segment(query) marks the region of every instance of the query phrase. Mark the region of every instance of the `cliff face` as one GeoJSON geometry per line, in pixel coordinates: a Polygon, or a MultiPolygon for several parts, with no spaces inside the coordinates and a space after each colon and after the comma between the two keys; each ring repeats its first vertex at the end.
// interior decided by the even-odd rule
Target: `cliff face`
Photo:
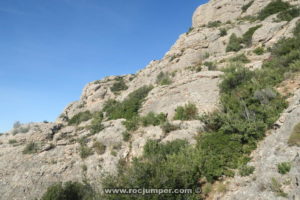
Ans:
{"type": "MultiPolygon", "coordinates": [[[[291,36],[293,28],[300,18],[296,17],[290,21],[284,21],[276,20],[276,13],[262,20],[253,20],[248,16],[257,14],[272,0],[257,0],[253,1],[239,0],[212,0],[199,8],[195,12],[193,18],[193,27],[186,33],[182,34],[161,60],[152,61],[145,68],[133,75],[126,75],[121,77],[113,76],[97,81],[92,82],[86,85],[79,100],[70,104],[55,122],[47,123],[35,123],[20,125],[8,133],[0,136],[0,199],[33,199],[41,196],[48,186],[56,182],[72,180],[81,181],[87,179],[91,184],[98,185],[101,181],[101,176],[104,172],[115,173],[117,163],[122,159],[128,162],[134,157],[141,155],[145,144],[148,139],[157,139],[163,142],[179,139],[185,139],[191,144],[195,143],[195,135],[204,128],[202,122],[198,120],[174,120],[175,110],[178,106],[183,106],[189,103],[195,104],[200,115],[218,109],[219,95],[219,89],[218,84],[223,73],[219,70],[225,67],[231,58],[237,55],[237,52],[226,52],[231,34],[241,37],[252,27],[258,27],[252,37],[251,44],[241,49],[238,54],[245,54],[249,60],[245,66],[251,69],[259,69],[265,59],[269,58],[270,54],[266,51],[258,55],[252,51],[260,47],[267,49],[282,38],[291,36]],[[154,86],[143,102],[139,111],[140,116],[144,116],[151,112],[157,113],[164,112],[171,123],[178,128],[166,132],[159,126],[140,127],[136,130],[132,131],[130,139],[124,139],[125,128],[124,123],[125,119],[110,120],[104,116],[101,130],[91,133],[90,126],[93,122],[91,117],[74,124],[70,123],[70,119],[80,113],[88,111],[95,113],[101,111],[107,101],[113,99],[121,102],[143,85],[150,85],[154,86]],[[82,155],[82,138],[86,139],[83,145],[91,150],[86,157],[82,155]],[[95,147],[95,142],[99,142],[106,148],[100,150],[95,147]],[[248,8],[243,12],[243,6],[249,4],[248,8]],[[28,149],[30,143],[32,147],[28,149]]],[[[283,162],[288,158],[293,161],[294,171],[290,174],[293,185],[289,186],[295,200],[299,197],[299,184],[296,179],[300,181],[299,172],[299,157],[297,153],[300,149],[296,147],[291,148],[287,146],[286,141],[291,127],[298,122],[299,108],[298,90],[292,90],[295,100],[282,116],[287,116],[278,129],[273,131],[253,154],[253,163],[258,169],[252,177],[243,178],[239,177],[232,179],[228,194],[211,198],[238,199],[277,199],[269,189],[260,192],[260,185],[266,184],[275,173],[275,163],[283,162]]],[[[300,5],[299,1],[290,0],[291,5],[300,5]]],[[[294,88],[300,86],[296,84],[294,88]]]]}

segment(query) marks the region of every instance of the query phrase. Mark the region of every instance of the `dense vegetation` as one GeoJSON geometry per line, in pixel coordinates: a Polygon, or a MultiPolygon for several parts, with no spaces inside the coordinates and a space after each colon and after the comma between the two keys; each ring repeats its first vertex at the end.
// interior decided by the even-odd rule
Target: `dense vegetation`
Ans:
{"type": "Polygon", "coordinates": [[[175,113],[174,120],[192,120],[197,119],[198,115],[198,111],[196,105],[191,103],[189,103],[183,106],[180,106],[176,108],[175,113]]]}
{"type": "Polygon", "coordinates": [[[33,142],[29,142],[25,147],[23,151],[21,152],[24,154],[30,154],[37,153],[37,152],[39,149],[39,147],[37,143],[33,142]]]}
{"type": "Polygon", "coordinates": [[[263,20],[269,16],[270,16],[277,13],[288,10],[291,6],[288,2],[284,2],[281,0],[275,0],[270,3],[264,8],[260,11],[258,18],[261,20],[263,20]]]}
{"type": "Polygon", "coordinates": [[[284,163],[280,163],[277,165],[278,171],[280,174],[285,174],[289,172],[291,168],[291,163],[289,162],[282,162],[284,163]]]}
{"type": "Polygon", "coordinates": [[[153,87],[151,86],[144,86],[129,94],[128,97],[124,101],[120,102],[113,100],[108,101],[105,105],[102,112],[106,112],[108,118],[111,119],[119,119],[124,118],[128,120],[129,120],[137,116],[138,116],[138,112],[144,100],[153,87]]]}
{"type": "Polygon", "coordinates": [[[157,77],[156,79],[156,83],[160,85],[168,85],[172,83],[172,81],[170,77],[169,73],[160,72],[157,77]]]}
{"type": "Polygon", "coordinates": [[[65,184],[59,183],[53,185],[48,188],[46,192],[41,199],[42,200],[90,200],[94,199],[94,193],[92,189],[89,185],[76,182],[66,182],[65,184]]]}
{"type": "Polygon", "coordinates": [[[125,82],[123,78],[124,77],[117,77],[115,81],[111,88],[110,88],[112,92],[114,92],[116,94],[121,91],[123,90],[127,90],[128,88],[128,87],[125,82]]]}
{"type": "Polygon", "coordinates": [[[257,25],[257,26],[252,27],[247,30],[243,35],[241,38],[237,37],[234,33],[232,34],[229,40],[229,42],[226,48],[226,52],[234,51],[237,52],[243,48],[243,47],[247,47],[251,46],[252,42],[252,38],[255,31],[261,27],[261,25],[257,25]]]}
{"type": "Polygon", "coordinates": [[[245,12],[247,11],[250,6],[254,3],[254,0],[251,1],[243,6],[242,7],[242,11],[245,12]]]}
{"type": "Polygon", "coordinates": [[[84,111],[86,112],[81,112],[75,115],[68,121],[69,125],[78,125],[82,122],[86,121],[92,118],[92,114],[88,111],[84,111]]]}

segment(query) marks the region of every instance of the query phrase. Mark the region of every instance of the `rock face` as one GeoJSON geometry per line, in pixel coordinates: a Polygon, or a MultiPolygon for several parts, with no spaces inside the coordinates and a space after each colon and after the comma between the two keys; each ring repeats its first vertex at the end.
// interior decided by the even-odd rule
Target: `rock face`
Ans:
{"type": "MultiPolygon", "coordinates": [[[[256,14],[272,0],[255,0],[246,11],[242,13],[242,7],[251,0],[212,0],[206,4],[199,7],[195,12],[193,18],[193,27],[189,32],[182,34],[161,60],[151,61],[148,66],[133,75],[113,76],[89,83],[85,86],[79,100],[70,104],[53,123],[33,123],[26,125],[20,125],[13,130],[0,136],[0,199],[32,199],[41,197],[49,185],[58,182],[88,180],[93,186],[100,186],[102,173],[115,173],[117,164],[121,160],[128,162],[134,157],[142,155],[144,146],[149,139],[156,139],[162,142],[171,141],[177,139],[185,139],[191,144],[195,143],[195,137],[204,126],[199,120],[191,121],[179,121],[173,120],[175,109],[188,103],[195,104],[199,115],[218,109],[219,101],[219,83],[222,77],[221,69],[226,67],[229,59],[240,54],[245,54],[250,61],[245,65],[251,69],[260,68],[264,60],[271,55],[267,52],[257,55],[252,51],[258,47],[270,47],[283,37],[290,37],[295,24],[299,21],[299,17],[289,22],[278,22],[273,20],[277,15],[270,16],[263,21],[248,21],[246,16],[256,14]],[[93,133],[89,130],[92,120],[87,120],[76,125],[71,125],[67,122],[76,114],[87,111],[94,113],[102,110],[105,103],[110,99],[121,101],[127,98],[129,94],[144,85],[153,85],[154,87],[145,99],[138,113],[143,116],[151,112],[158,113],[162,112],[166,114],[170,122],[176,126],[176,130],[165,133],[160,126],[140,127],[131,133],[131,139],[124,139],[125,127],[123,123],[126,119],[110,120],[103,118],[103,130],[93,133]],[[239,53],[225,52],[232,33],[241,38],[251,27],[262,25],[253,34],[251,45],[242,49],[239,53]],[[158,78],[161,73],[167,74],[168,84],[159,84],[158,78]],[[116,83],[125,84],[126,88],[117,92],[112,89],[116,83]],[[221,21],[217,26],[207,24],[216,21],[221,21]],[[82,147],[85,151],[86,155],[82,155],[82,147]],[[221,29],[227,30],[223,34],[221,29]]],[[[214,199],[281,199],[272,194],[268,188],[271,177],[279,178],[275,174],[277,163],[289,160],[293,162],[294,169],[284,179],[291,179],[292,186],[288,187],[290,199],[299,199],[299,163],[299,148],[291,148],[286,145],[288,133],[293,125],[299,121],[300,110],[299,103],[299,90],[293,102],[288,110],[282,115],[286,117],[280,129],[274,130],[254,153],[254,158],[251,164],[256,166],[256,173],[249,178],[237,177],[231,181],[229,193],[214,199]]],[[[300,1],[289,0],[293,4],[300,5],[300,1]]]]}

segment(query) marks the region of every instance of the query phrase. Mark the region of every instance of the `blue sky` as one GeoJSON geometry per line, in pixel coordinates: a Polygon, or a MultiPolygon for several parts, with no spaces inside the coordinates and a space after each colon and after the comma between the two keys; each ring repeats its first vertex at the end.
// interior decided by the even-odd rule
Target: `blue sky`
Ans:
{"type": "Polygon", "coordinates": [[[192,14],[199,5],[207,2],[207,0],[112,0],[106,1],[100,0],[0,0],[0,91],[1,98],[0,109],[0,133],[9,130],[17,119],[23,123],[46,120],[53,121],[70,102],[79,99],[82,88],[89,82],[100,79],[106,76],[133,73],[147,65],[151,60],[160,59],[176,40],[180,34],[186,32],[191,25],[192,14]]]}

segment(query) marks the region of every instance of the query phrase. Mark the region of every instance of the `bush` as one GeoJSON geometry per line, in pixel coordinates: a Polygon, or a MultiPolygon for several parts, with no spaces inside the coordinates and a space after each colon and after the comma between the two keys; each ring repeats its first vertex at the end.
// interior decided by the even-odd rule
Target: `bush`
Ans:
{"type": "MultiPolygon", "coordinates": [[[[180,152],[187,148],[187,141],[177,140],[170,142],[165,143],[167,144],[162,144],[157,141],[149,140],[144,148],[144,154],[142,157],[134,159],[131,166],[125,170],[123,166],[118,175],[106,177],[103,182],[104,188],[190,188],[195,189],[194,180],[199,175],[196,173],[197,165],[187,158],[191,155],[188,151],[185,155],[180,152]],[[185,162],[186,159],[192,162],[185,162]]],[[[120,194],[107,194],[105,199],[172,199],[176,200],[185,199],[196,199],[197,194],[153,194],[145,196],[124,195],[120,194]]]]}
{"type": "Polygon", "coordinates": [[[10,139],[9,142],[9,144],[16,144],[17,142],[18,141],[14,139],[10,139]]]}
{"type": "Polygon", "coordinates": [[[125,121],[124,121],[121,123],[125,126],[127,131],[134,131],[138,129],[140,125],[140,119],[137,115],[136,117],[134,117],[125,121]]]}
{"type": "Polygon", "coordinates": [[[23,151],[23,154],[30,154],[37,153],[39,148],[38,149],[38,145],[34,142],[29,142],[31,143],[28,143],[25,147],[23,151]]]}
{"type": "Polygon", "coordinates": [[[299,38],[298,39],[299,41],[300,31],[300,22],[297,22],[296,26],[293,31],[294,36],[299,38]]]}
{"type": "Polygon", "coordinates": [[[160,72],[157,77],[156,79],[156,83],[160,85],[169,85],[173,82],[172,81],[170,77],[169,73],[160,72]]]}
{"type": "Polygon", "coordinates": [[[180,128],[179,126],[174,125],[167,121],[165,122],[160,126],[162,130],[164,133],[168,133],[176,130],[180,128]]]}
{"type": "Polygon", "coordinates": [[[94,195],[94,192],[90,185],[84,184],[82,184],[78,182],[67,182],[63,184],[61,183],[54,184],[48,188],[44,195],[42,196],[41,200],[91,200],[94,195]]]}
{"type": "Polygon", "coordinates": [[[262,47],[257,47],[253,52],[257,55],[263,55],[264,53],[264,48],[262,47]]]}
{"type": "Polygon", "coordinates": [[[112,92],[116,94],[116,93],[121,91],[129,89],[128,88],[128,87],[124,81],[123,77],[118,77],[117,79],[116,77],[116,82],[113,84],[111,88],[110,88],[112,92]]]}
{"type": "Polygon", "coordinates": [[[106,146],[102,143],[98,141],[95,141],[93,144],[93,148],[95,149],[96,153],[98,153],[100,155],[104,154],[106,150],[106,146]]]}
{"type": "Polygon", "coordinates": [[[176,108],[175,113],[174,120],[192,120],[197,119],[198,115],[197,117],[198,111],[196,105],[191,103],[189,103],[184,106],[180,106],[176,108]]]}
{"type": "Polygon", "coordinates": [[[105,103],[103,110],[103,112],[106,112],[108,119],[112,120],[115,119],[119,119],[123,118],[129,120],[133,118],[138,116],[138,112],[144,100],[152,89],[154,87],[150,86],[144,86],[140,88],[129,94],[127,98],[123,101],[122,102],[118,102],[114,100],[110,100],[105,103]]]}
{"type": "Polygon", "coordinates": [[[286,197],[289,195],[287,194],[286,194],[282,188],[282,184],[277,180],[274,178],[272,178],[271,181],[271,190],[275,193],[276,193],[277,196],[286,197]]]}
{"type": "Polygon", "coordinates": [[[241,49],[242,49],[242,47],[240,43],[241,43],[240,39],[233,33],[230,37],[229,42],[226,48],[226,52],[234,51],[237,52],[241,49]]]}
{"type": "Polygon", "coordinates": [[[85,145],[81,145],[79,150],[80,152],[80,156],[83,160],[84,159],[88,157],[93,154],[93,150],[87,146],[85,145]]]}
{"type": "Polygon", "coordinates": [[[131,136],[131,134],[127,131],[125,131],[122,133],[123,139],[126,143],[127,142],[130,140],[131,136]]]}
{"type": "Polygon", "coordinates": [[[246,12],[250,6],[254,3],[254,0],[251,1],[243,6],[242,7],[242,12],[246,12]]]}
{"type": "Polygon", "coordinates": [[[71,125],[78,125],[82,122],[86,121],[92,118],[92,113],[91,115],[90,111],[84,111],[86,112],[81,112],[75,115],[69,120],[68,124],[71,125]]]}
{"type": "Polygon", "coordinates": [[[156,126],[157,126],[165,122],[166,120],[166,114],[162,113],[158,114],[152,113],[154,112],[149,112],[146,116],[142,117],[141,118],[142,125],[146,127],[151,125],[156,126]]]}
{"type": "Polygon", "coordinates": [[[247,47],[251,46],[252,42],[252,37],[256,30],[260,28],[263,25],[257,25],[257,26],[249,28],[247,32],[243,34],[241,41],[243,43],[247,46],[249,46],[247,47]]]}
{"type": "Polygon", "coordinates": [[[248,176],[252,174],[254,172],[255,168],[256,167],[244,165],[241,167],[240,167],[239,171],[240,175],[244,177],[244,176],[248,176]]]}
{"type": "Polygon", "coordinates": [[[288,144],[291,146],[300,146],[300,123],[298,123],[293,129],[293,130],[288,140],[288,144]]]}
{"type": "Polygon", "coordinates": [[[218,31],[220,31],[220,36],[222,37],[227,35],[227,30],[224,28],[222,28],[218,31]]]}
{"type": "Polygon", "coordinates": [[[284,162],[280,163],[277,165],[278,171],[280,174],[285,174],[289,172],[291,168],[291,163],[289,162],[284,162]]]}
{"type": "Polygon", "coordinates": [[[104,129],[104,126],[102,124],[103,117],[103,113],[102,112],[98,112],[93,115],[93,119],[90,126],[89,125],[90,132],[91,134],[95,134],[98,133],[104,129]]]}
{"type": "Polygon", "coordinates": [[[237,62],[244,63],[248,63],[251,61],[244,55],[246,54],[240,54],[236,56],[229,59],[231,62],[237,62]]]}
{"type": "Polygon", "coordinates": [[[238,65],[234,66],[234,65],[226,69],[226,72],[223,77],[223,81],[221,82],[220,87],[221,91],[225,93],[228,92],[229,92],[245,82],[249,81],[253,77],[254,73],[249,70],[249,69],[242,67],[238,65]]]}
{"type": "Polygon", "coordinates": [[[21,125],[20,121],[16,121],[13,125],[13,128],[16,129],[20,128],[21,126],[21,125]]]}
{"type": "Polygon", "coordinates": [[[218,27],[222,24],[221,21],[211,21],[213,22],[209,22],[207,26],[208,28],[217,27],[218,27]]]}
{"type": "Polygon", "coordinates": [[[295,18],[299,16],[300,16],[300,9],[298,8],[290,8],[292,9],[285,10],[279,13],[277,17],[280,21],[290,21],[295,18]]]}
{"type": "Polygon", "coordinates": [[[81,158],[84,159],[88,157],[94,153],[92,149],[87,146],[88,139],[86,138],[88,137],[83,137],[79,139],[80,148],[79,149],[79,153],[81,158]]]}
{"type": "Polygon", "coordinates": [[[266,7],[261,10],[258,16],[259,19],[262,20],[263,20],[268,17],[279,12],[287,10],[292,6],[290,4],[281,0],[276,0],[271,2],[266,6],[266,7]]]}
{"type": "Polygon", "coordinates": [[[205,62],[204,65],[208,67],[208,70],[216,70],[217,68],[216,64],[212,62],[205,62]]]}

